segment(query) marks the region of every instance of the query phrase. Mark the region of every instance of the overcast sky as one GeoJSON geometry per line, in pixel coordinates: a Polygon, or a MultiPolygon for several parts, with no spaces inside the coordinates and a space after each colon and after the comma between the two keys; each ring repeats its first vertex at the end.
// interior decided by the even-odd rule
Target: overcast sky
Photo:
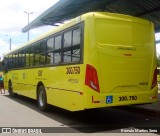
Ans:
{"type": "MultiPolygon", "coordinates": [[[[5,52],[9,51],[9,44],[10,44],[9,40],[11,37],[11,41],[12,49],[26,42],[27,40],[27,33],[22,33],[22,28],[26,26],[28,23],[28,16],[24,11],[28,12],[29,13],[33,12],[33,14],[30,14],[29,18],[30,22],[41,14],[46,10],[60,0],[1,0],[0,9],[0,57],[2,57],[5,52]]],[[[32,39],[46,31],[51,28],[53,27],[49,26],[47,27],[42,27],[31,30],[30,31],[30,39],[32,39]]]]}

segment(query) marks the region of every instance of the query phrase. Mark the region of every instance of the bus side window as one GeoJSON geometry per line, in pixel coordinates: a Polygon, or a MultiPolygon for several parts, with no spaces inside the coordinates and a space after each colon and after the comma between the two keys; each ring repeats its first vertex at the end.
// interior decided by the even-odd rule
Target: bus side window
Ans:
{"type": "Polygon", "coordinates": [[[53,37],[47,40],[47,50],[46,63],[49,64],[53,64],[54,60],[53,61],[54,57],[53,53],[54,45],[54,37],[53,37]]]}
{"type": "Polygon", "coordinates": [[[8,56],[8,69],[12,69],[13,67],[13,63],[12,54],[11,54],[9,55],[8,56]]]}
{"type": "Polygon", "coordinates": [[[18,66],[18,52],[16,52],[15,55],[15,68],[19,67],[18,66]]]}
{"type": "Polygon", "coordinates": [[[40,56],[39,61],[40,65],[44,65],[45,63],[45,56],[46,46],[45,42],[41,42],[40,47],[40,56]]]}
{"type": "Polygon", "coordinates": [[[16,55],[14,53],[12,56],[12,68],[15,68],[16,66],[16,55]]]}
{"type": "MultiPolygon", "coordinates": [[[[12,59],[10,55],[9,59],[9,62],[12,61],[12,66],[10,66],[8,67],[11,68],[9,67],[16,68],[18,67],[18,52],[16,52],[14,54],[13,52],[12,59]]],[[[8,64],[10,65],[10,63],[8,64]]]]}
{"type": "Polygon", "coordinates": [[[35,56],[33,57],[35,57],[34,61],[34,65],[37,66],[46,64],[45,63],[45,50],[46,46],[45,46],[44,42],[41,42],[35,45],[35,56]]]}
{"type": "Polygon", "coordinates": [[[72,54],[72,48],[71,50],[72,46],[72,31],[71,30],[69,31],[64,33],[64,38],[63,42],[64,40],[63,47],[63,62],[68,63],[72,61],[72,56],[71,58],[72,54]]]}
{"type": "Polygon", "coordinates": [[[79,62],[80,60],[80,52],[81,38],[81,29],[79,28],[74,30],[73,31],[73,38],[72,53],[72,61],[75,62],[79,62]]]}
{"type": "Polygon", "coordinates": [[[29,46],[26,50],[26,56],[25,54],[26,58],[26,67],[32,67],[34,64],[34,48],[32,45],[30,48],[29,46]]]}
{"type": "Polygon", "coordinates": [[[18,55],[18,68],[26,67],[25,66],[25,51],[23,50],[21,50],[18,55]]]}
{"type": "Polygon", "coordinates": [[[64,33],[64,38],[63,42],[64,40],[63,46],[64,44],[63,49],[63,62],[66,63],[75,62],[79,62],[80,60],[80,52],[81,36],[81,30],[80,28],[76,28],[78,29],[71,30],[67,32],[64,33]]]}
{"type": "Polygon", "coordinates": [[[61,48],[62,42],[62,36],[61,35],[56,37],[55,38],[55,46],[53,52],[53,59],[54,57],[53,61],[54,59],[54,64],[58,64],[61,63],[61,50],[62,46],[61,48]]]}

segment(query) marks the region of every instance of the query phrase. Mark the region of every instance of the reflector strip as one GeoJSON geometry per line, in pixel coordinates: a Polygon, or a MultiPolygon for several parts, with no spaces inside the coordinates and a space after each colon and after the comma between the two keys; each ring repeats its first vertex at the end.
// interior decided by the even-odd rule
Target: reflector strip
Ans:
{"type": "Polygon", "coordinates": [[[92,103],[100,103],[100,101],[96,101],[94,100],[94,96],[92,96],[92,103]]]}

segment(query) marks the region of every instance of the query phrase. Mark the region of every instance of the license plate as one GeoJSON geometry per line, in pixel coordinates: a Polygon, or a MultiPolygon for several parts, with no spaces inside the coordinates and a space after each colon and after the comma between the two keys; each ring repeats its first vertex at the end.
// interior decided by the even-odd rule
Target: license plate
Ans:
{"type": "Polygon", "coordinates": [[[118,101],[136,101],[137,100],[137,96],[120,96],[119,98],[118,96],[118,101]]]}

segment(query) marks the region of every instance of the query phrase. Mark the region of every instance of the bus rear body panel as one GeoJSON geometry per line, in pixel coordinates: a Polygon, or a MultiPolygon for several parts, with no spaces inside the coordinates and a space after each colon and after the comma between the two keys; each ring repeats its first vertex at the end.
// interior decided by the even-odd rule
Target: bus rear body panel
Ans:
{"type": "MultiPolygon", "coordinates": [[[[89,45],[90,47],[90,56],[93,57],[96,53],[97,59],[94,60],[90,58],[86,58],[86,67],[90,66],[94,72],[89,76],[86,74],[86,84],[91,90],[88,91],[88,108],[93,107],[100,107],[121,105],[134,104],[147,103],[151,103],[157,101],[157,95],[156,72],[156,57],[154,41],[154,29],[152,23],[149,22],[142,19],[124,16],[113,16],[110,18],[103,14],[97,17],[95,13],[94,15],[95,17],[93,21],[95,28],[95,38],[89,38],[91,39],[95,39],[95,42],[91,41],[90,40],[90,44],[95,44],[94,48],[93,50],[93,45],[89,45]],[[90,81],[93,79],[95,81],[90,81]],[[91,82],[89,86],[89,82],[91,82]],[[90,79],[87,78],[90,77],[90,79]]],[[[89,73],[87,68],[86,73],[89,73]]]]}

